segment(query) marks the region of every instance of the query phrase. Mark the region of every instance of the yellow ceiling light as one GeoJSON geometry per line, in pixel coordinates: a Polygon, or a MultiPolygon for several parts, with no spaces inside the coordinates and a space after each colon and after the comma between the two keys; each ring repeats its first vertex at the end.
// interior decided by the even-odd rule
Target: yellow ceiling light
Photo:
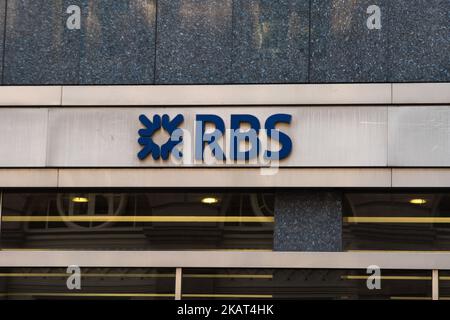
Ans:
{"type": "Polygon", "coordinates": [[[214,197],[206,197],[202,199],[201,202],[205,204],[215,204],[219,202],[219,199],[218,199],[214,197]]]}
{"type": "Polygon", "coordinates": [[[88,198],[84,197],[74,197],[73,199],[72,197],[72,202],[77,203],[85,203],[89,202],[88,198]]]}
{"type": "Polygon", "coordinates": [[[418,198],[414,199],[412,199],[409,201],[411,204],[418,205],[422,205],[427,203],[427,200],[418,198]]]}

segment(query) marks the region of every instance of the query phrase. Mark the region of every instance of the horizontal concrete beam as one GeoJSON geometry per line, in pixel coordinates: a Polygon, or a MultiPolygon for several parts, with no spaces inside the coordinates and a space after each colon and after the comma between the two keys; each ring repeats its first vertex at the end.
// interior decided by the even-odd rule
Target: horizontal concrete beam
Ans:
{"type": "Polygon", "coordinates": [[[315,187],[390,187],[391,179],[390,169],[279,169],[278,173],[265,170],[245,168],[240,169],[220,168],[175,168],[169,169],[59,169],[58,187],[76,187],[80,186],[89,187],[196,187],[315,187]]]}
{"type": "Polygon", "coordinates": [[[400,84],[393,84],[392,93],[392,104],[447,104],[450,102],[450,83],[404,83],[400,84]]]}
{"type": "Polygon", "coordinates": [[[0,86],[0,106],[60,106],[62,102],[61,98],[62,96],[62,86],[0,86]]]}
{"type": "Polygon", "coordinates": [[[58,183],[58,169],[0,169],[0,187],[5,188],[13,188],[17,187],[24,188],[36,188],[57,187],[58,183]]]}
{"type": "Polygon", "coordinates": [[[145,106],[156,105],[161,106],[192,105],[316,105],[387,104],[445,104],[450,103],[450,83],[401,83],[369,84],[294,84],[272,85],[180,85],[106,86],[0,86],[0,106],[145,106]]]}
{"type": "Polygon", "coordinates": [[[155,105],[165,106],[180,105],[186,106],[209,105],[292,105],[333,104],[389,104],[391,100],[391,84],[305,84],[289,85],[220,85],[156,86],[69,86],[63,87],[62,106],[122,106],[155,105]]]}
{"type": "Polygon", "coordinates": [[[275,173],[271,171],[257,169],[197,168],[176,168],[166,169],[150,168],[148,169],[0,169],[0,188],[53,187],[69,188],[86,187],[134,188],[145,187],[166,187],[170,188],[185,187],[228,187],[232,188],[247,187],[259,188],[264,187],[390,187],[391,179],[391,169],[281,169],[275,173]]]}
{"type": "Polygon", "coordinates": [[[446,188],[450,187],[450,169],[445,168],[441,169],[426,169],[428,168],[420,169],[397,168],[392,170],[392,187],[410,187],[419,186],[427,188],[446,188]]]}
{"type": "Polygon", "coordinates": [[[70,265],[76,265],[82,267],[150,267],[215,268],[282,268],[305,269],[365,269],[372,265],[376,265],[383,269],[450,270],[450,253],[404,253],[398,252],[386,253],[374,252],[370,253],[364,252],[320,253],[312,252],[235,252],[213,251],[27,251],[17,250],[19,251],[0,251],[0,267],[66,267],[70,265]]]}
{"type": "Polygon", "coordinates": [[[450,168],[282,168],[275,172],[253,168],[166,168],[124,169],[89,168],[77,169],[46,169],[42,168],[24,169],[10,169],[2,168],[0,172],[0,188],[85,188],[89,187],[96,188],[162,188],[195,187],[216,188],[224,187],[233,188],[246,187],[259,188],[264,187],[271,188],[294,187],[301,188],[305,187],[316,188],[392,188],[450,188],[450,168]]]}

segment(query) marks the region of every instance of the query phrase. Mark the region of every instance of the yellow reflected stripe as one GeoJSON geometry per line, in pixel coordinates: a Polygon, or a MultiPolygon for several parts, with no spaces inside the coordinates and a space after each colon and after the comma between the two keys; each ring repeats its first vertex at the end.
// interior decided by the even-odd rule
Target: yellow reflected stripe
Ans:
{"type": "MultiPolygon", "coordinates": [[[[0,296],[46,296],[69,297],[175,297],[175,294],[168,294],[146,293],[0,293],[0,296]]],[[[273,298],[273,295],[243,294],[183,294],[182,297],[189,298],[273,298]]]]}
{"type": "Polygon", "coordinates": [[[416,224],[423,223],[450,223],[450,217],[344,217],[343,220],[346,223],[418,223],[416,224]]]}
{"type": "MultiPolygon", "coordinates": [[[[393,300],[432,300],[432,298],[430,297],[404,297],[398,296],[400,297],[389,297],[393,300]]],[[[440,300],[450,300],[450,297],[444,297],[440,296],[439,299],[440,300]]]]}
{"type": "MultiPolygon", "coordinates": [[[[236,274],[232,275],[228,274],[184,274],[183,277],[186,278],[203,278],[207,279],[212,278],[225,278],[248,279],[271,279],[274,277],[271,275],[256,275],[236,274]]],[[[176,274],[113,274],[91,273],[83,273],[82,277],[105,277],[113,278],[111,277],[134,278],[174,278],[176,274]]],[[[0,277],[67,277],[71,274],[63,273],[0,273],[0,277]]]]}
{"type": "MultiPolygon", "coordinates": [[[[110,274],[88,273],[83,273],[81,277],[108,277],[113,278],[111,277],[133,278],[174,278],[176,274],[110,274]]],[[[67,273],[0,273],[0,277],[67,277],[71,275],[67,273]]]]}
{"type": "Polygon", "coordinates": [[[183,278],[207,278],[207,279],[212,278],[216,278],[245,279],[272,279],[274,275],[246,275],[232,274],[234,275],[226,274],[185,274],[184,273],[183,278]]]}
{"type": "Polygon", "coordinates": [[[250,299],[254,298],[256,299],[260,298],[264,298],[268,299],[273,298],[273,295],[253,294],[182,294],[182,297],[187,298],[246,298],[250,299]]]}
{"type": "Polygon", "coordinates": [[[270,223],[274,223],[274,217],[237,216],[2,216],[2,222],[237,222],[270,223]]]}
{"type": "Polygon", "coordinates": [[[67,297],[175,297],[175,294],[168,294],[146,293],[43,293],[0,293],[0,296],[46,296],[67,297]]]}
{"type": "Polygon", "coordinates": [[[432,298],[430,297],[415,297],[399,296],[391,296],[390,299],[393,300],[432,300],[432,298]]]}
{"type": "MultiPolygon", "coordinates": [[[[429,276],[371,276],[372,279],[391,280],[426,280],[431,281],[433,277],[429,276]]],[[[370,277],[367,275],[345,275],[347,276],[343,276],[340,278],[347,280],[366,280],[370,277]]]]}

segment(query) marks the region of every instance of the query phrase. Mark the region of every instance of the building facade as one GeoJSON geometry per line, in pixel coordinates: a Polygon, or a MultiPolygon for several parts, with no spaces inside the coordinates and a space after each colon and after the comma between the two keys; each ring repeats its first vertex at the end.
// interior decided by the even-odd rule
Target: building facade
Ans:
{"type": "Polygon", "coordinates": [[[0,53],[2,57],[0,99],[0,297],[7,299],[74,298],[180,299],[450,299],[450,1],[435,0],[359,1],[285,0],[130,0],[108,1],[84,0],[0,0],[0,53]]]}

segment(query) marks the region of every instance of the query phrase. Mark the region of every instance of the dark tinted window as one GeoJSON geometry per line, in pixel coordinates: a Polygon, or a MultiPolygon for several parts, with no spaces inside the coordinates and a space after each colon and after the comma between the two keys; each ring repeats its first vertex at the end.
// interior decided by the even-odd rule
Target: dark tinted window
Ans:
{"type": "Polygon", "coordinates": [[[409,251],[450,250],[450,194],[446,193],[364,193],[350,193],[345,195],[344,204],[343,238],[345,250],[404,250],[409,251]]]}
{"type": "Polygon", "coordinates": [[[71,286],[77,283],[69,278],[74,271],[67,272],[67,268],[13,268],[9,269],[3,268],[0,272],[0,299],[152,299],[175,299],[175,270],[169,268],[165,269],[137,268],[80,268],[80,289],[67,286],[68,279],[71,286]]]}
{"type": "Polygon", "coordinates": [[[271,250],[273,242],[273,217],[274,195],[259,193],[120,193],[73,192],[70,193],[4,193],[3,200],[1,231],[1,244],[3,248],[52,249],[116,249],[123,250],[140,249],[163,250],[206,249],[262,249],[271,250]]]}
{"type": "Polygon", "coordinates": [[[329,299],[337,300],[348,299],[388,299],[392,300],[415,299],[431,299],[431,271],[425,271],[381,270],[380,289],[369,289],[367,285],[368,274],[363,270],[300,269],[183,269],[183,298],[188,299],[329,299]]]}

